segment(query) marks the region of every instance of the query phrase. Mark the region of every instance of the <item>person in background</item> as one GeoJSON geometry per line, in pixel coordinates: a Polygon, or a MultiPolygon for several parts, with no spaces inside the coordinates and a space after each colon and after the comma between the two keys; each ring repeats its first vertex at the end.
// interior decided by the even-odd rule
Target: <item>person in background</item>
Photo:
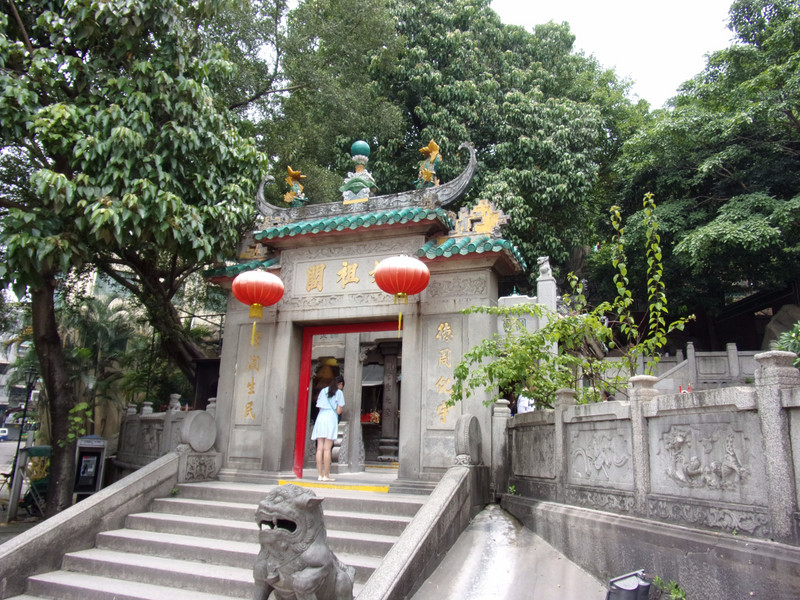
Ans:
{"type": "Polygon", "coordinates": [[[602,394],[603,396],[603,400],[606,401],[615,401],[615,396],[608,391],[607,390],[603,390],[602,394]]]}
{"type": "Polygon", "coordinates": [[[328,387],[321,389],[317,399],[316,406],[320,409],[313,428],[311,438],[317,442],[316,453],[316,463],[319,481],[335,481],[330,475],[332,447],[338,433],[338,415],[341,415],[345,403],[343,394],[344,380],[343,376],[336,376],[328,387]]]}
{"type": "Polygon", "coordinates": [[[517,414],[521,414],[526,412],[530,412],[535,410],[535,400],[531,397],[532,395],[530,389],[526,386],[521,394],[517,397],[517,414]]]}

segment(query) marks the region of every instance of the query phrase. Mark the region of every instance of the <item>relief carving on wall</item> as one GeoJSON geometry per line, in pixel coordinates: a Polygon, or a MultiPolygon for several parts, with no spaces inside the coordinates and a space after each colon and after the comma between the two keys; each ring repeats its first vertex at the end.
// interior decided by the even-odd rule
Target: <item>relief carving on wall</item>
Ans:
{"type": "Polygon", "coordinates": [[[733,430],[728,427],[723,427],[705,433],[699,428],[686,425],[672,427],[662,434],[663,447],[669,454],[669,464],[666,469],[666,475],[681,488],[703,488],[728,491],[737,490],[750,474],[749,469],[741,463],[739,458],[742,454],[737,448],[741,441],[733,430]]]}
{"type": "Polygon", "coordinates": [[[565,499],[567,503],[620,513],[628,513],[633,511],[635,502],[633,496],[608,492],[604,491],[581,489],[572,487],[567,487],[565,491],[565,499]]]}
{"type": "Polygon", "coordinates": [[[214,479],[217,473],[217,464],[215,458],[211,456],[195,454],[190,454],[187,458],[187,468],[185,477],[185,481],[204,481],[214,479]]]}
{"type": "Polygon", "coordinates": [[[706,506],[695,503],[681,502],[676,502],[658,498],[648,498],[648,517],[715,529],[719,529],[729,532],[741,532],[760,537],[770,537],[771,533],[768,516],[762,512],[739,510],[734,508],[721,506],[706,506]]]}
{"type": "Polygon", "coordinates": [[[588,440],[584,437],[586,432],[577,432],[572,434],[570,475],[575,479],[597,482],[617,481],[621,479],[618,473],[612,473],[622,468],[629,462],[631,458],[625,438],[620,433],[604,432],[593,432],[588,440]],[[585,441],[581,445],[581,438],[585,441]]]}
{"type": "Polygon", "coordinates": [[[150,423],[142,423],[143,447],[144,454],[158,456],[161,447],[162,427],[158,426],[155,422],[150,423]]]}
{"type": "Polygon", "coordinates": [[[443,296],[449,298],[456,296],[482,296],[488,293],[488,279],[486,276],[464,277],[458,277],[439,279],[432,279],[427,289],[428,298],[442,297],[443,296]]]}

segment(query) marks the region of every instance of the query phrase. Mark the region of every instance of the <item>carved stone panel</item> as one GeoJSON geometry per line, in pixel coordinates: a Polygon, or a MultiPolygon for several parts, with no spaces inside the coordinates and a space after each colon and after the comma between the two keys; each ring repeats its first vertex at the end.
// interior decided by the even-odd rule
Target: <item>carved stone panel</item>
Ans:
{"type": "Polygon", "coordinates": [[[358,244],[323,245],[297,250],[286,250],[282,256],[281,277],[286,285],[286,292],[278,307],[282,310],[333,308],[348,306],[370,306],[376,304],[392,304],[393,298],[379,289],[374,279],[374,269],[382,259],[398,254],[412,255],[423,239],[415,237],[411,239],[386,241],[374,240],[358,244]]]}
{"type": "Polygon", "coordinates": [[[427,298],[430,302],[435,299],[459,297],[476,297],[480,298],[485,297],[489,294],[489,289],[490,281],[488,272],[479,272],[472,274],[461,274],[439,275],[433,276],[427,290],[427,298]]]}
{"type": "Polygon", "coordinates": [[[726,413],[691,415],[691,417],[673,416],[650,419],[648,423],[650,443],[651,489],[654,493],[681,496],[693,499],[712,500],[766,506],[765,481],[765,467],[756,412],[726,413]]]}
{"type": "Polygon", "coordinates": [[[512,433],[512,464],[515,476],[527,476],[551,479],[555,478],[554,429],[551,423],[546,425],[527,428],[515,429],[512,433]]]}
{"type": "Polygon", "coordinates": [[[448,407],[444,404],[449,398],[452,389],[454,368],[462,356],[463,316],[451,314],[423,318],[421,348],[423,354],[422,365],[422,377],[424,400],[424,422],[427,430],[453,430],[457,419],[461,413],[460,406],[448,407]]]}
{"type": "Polygon", "coordinates": [[[741,533],[758,537],[770,537],[769,518],[765,511],[742,506],[719,504],[706,504],[695,502],[690,503],[675,499],[652,496],[648,498],[647,509],[649,518],[672,521],[679,524],[720,530],[730,533],[741,533]]]}
{"type": "Polygon", "coordinates": [[[262,426],[267,417],[266,412],[265,401],[269,376],[270,352],[272,345],[270,341],[275,326],[256,323],[255,335],[252,334],[252,324],[241,325],[237,353],[234,389],[234,409],[233,422],[238,426],[262,426]]]}
{"type": "Polygon", "coordinates": [[[574,485],[607,487],[628,490],[633,490],[632,441],[630,422],[626,421],[611,420],[605,421],[567,425],[567,449],[568,465],[567,482],[574,485]]]}
{"type": "Polygon", "coordinates": [[[632,494],[610,492],[605,490],[599,489],[571,487],[566,487],[565,494],[565,501],[570,504],[589,507],[595,509],[618,513],[629,513],[633,510],[635,501],[632,494]]]}

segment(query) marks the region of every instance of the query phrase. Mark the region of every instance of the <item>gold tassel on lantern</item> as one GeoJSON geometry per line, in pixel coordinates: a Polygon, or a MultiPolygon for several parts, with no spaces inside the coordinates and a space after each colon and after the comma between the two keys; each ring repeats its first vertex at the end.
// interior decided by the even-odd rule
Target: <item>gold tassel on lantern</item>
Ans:
{"type": "MultiPolygon", "coordinates": [[[[263,315],[263,309],[262,305],[258,303],[255,303],[250,306],[249,317],[255,319],[260,319],[263,315]]],[[[255,346],[256,322],[254,319],[251,334],[251,346],[255,346]]]]}

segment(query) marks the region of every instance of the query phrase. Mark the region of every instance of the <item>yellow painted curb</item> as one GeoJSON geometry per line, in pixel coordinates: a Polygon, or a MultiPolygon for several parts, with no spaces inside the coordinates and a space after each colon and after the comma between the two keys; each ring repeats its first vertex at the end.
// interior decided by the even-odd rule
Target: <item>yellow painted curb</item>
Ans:
{"type": "Polygon", "coordinates": [[[383,465],[369,465],[365,466],[366,471],[367,470],[374,469],[396,469],[399,467],[399,463],[395,462],[394,463],[390,463],[383,465]]]}
{"type": "Polygon", "coordinates": [[[341,484],[322,482],[311,482],[291,480],[279,480],[278,485],[294,484],[302,487],[315,488],[323,488],[345,490],[363,491],[385,493],[389,493],[389,486],[369,485],[347,484],[343,483],[341,484]]]}

